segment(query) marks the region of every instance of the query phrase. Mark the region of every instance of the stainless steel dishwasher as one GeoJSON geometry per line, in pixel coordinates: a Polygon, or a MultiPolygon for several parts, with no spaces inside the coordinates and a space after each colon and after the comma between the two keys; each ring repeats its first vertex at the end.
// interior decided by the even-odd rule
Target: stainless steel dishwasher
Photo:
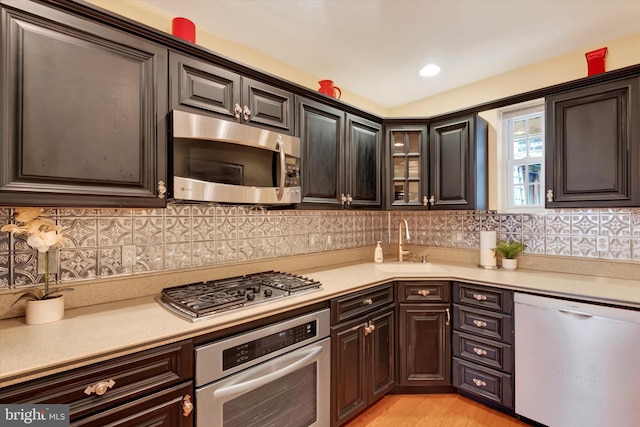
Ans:
{"type": "Polygon", "coordinates": [[[640,310],[607,307],[598,305],[516,293],[514,297],[515,337],[515,410],[518,414],[551,427],[630,427],[640,425],[640,310]]]}

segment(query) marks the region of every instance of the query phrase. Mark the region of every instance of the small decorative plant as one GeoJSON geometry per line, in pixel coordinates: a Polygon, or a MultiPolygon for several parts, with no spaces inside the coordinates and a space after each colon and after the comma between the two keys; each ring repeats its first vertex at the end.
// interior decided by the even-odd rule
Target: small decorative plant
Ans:
{"type": "Polygon", "coordinates": [[[14,214],[14,220],[15,224],[8,224],[2,227],[0,231],[6,231],[16,235],[22,234],[27,236],[27,244],[31,247],[45,254],[45,258],[44,291],[36,288],[32,289],[20,296],[14,304],[23,299],[30,300],[44,300],[59,297],[62,291],[74,290],[71,288],[58,288],[51,290],[49,288],[49,248],[61,245],[63,238],[60,227],[40,208],[16,208],[14,214]]]}
{"type": "Polygon", "coordinates": [[[497,246],[493,249],[496,256],[501,256],[506,259],[515,259],[519,254],[523,252],[527,245],[521,243],[514,240],[500,240],[497,246]]]}

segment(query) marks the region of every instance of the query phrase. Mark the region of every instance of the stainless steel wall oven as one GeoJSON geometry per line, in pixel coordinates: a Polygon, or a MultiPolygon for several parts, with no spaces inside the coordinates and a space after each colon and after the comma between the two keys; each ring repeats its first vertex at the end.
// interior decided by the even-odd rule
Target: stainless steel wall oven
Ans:
{"type": "Polygon", "coordinates": [[[196,420],[199,427],[324,427],[329,425],[330,400],[330,329],[329,310],[325,309],[297,317],[196,348],[196,420]]]}

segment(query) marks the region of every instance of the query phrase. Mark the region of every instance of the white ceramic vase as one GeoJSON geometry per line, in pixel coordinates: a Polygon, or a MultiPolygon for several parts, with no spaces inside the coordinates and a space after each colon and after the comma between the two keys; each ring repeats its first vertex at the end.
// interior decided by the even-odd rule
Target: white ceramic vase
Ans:
{"type": "Polygon", "coordinates": [[[509,259],[503,258],[502,261],[502,268],[506,270],[515,270],[517,267],[517,259],[509,259]]]}
{"type": "Polygon", "coordinates": [[[28,300],[26,303],[26,323],[29,325],[36,325],[50,323],[60,320],[64,317],[64,296],[61,296],[56,297],[43,300],[28,300]]]}

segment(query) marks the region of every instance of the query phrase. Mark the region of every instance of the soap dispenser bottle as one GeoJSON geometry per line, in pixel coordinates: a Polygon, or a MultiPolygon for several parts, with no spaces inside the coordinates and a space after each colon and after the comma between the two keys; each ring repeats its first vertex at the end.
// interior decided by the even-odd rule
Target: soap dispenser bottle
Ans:
{"type": "Polygon", "coordinates": [[[375,249],[374,258],[374,262],[379,263],[383,262],[383,250],[381,246],[381,242],[379,240],[375,249]]]}

